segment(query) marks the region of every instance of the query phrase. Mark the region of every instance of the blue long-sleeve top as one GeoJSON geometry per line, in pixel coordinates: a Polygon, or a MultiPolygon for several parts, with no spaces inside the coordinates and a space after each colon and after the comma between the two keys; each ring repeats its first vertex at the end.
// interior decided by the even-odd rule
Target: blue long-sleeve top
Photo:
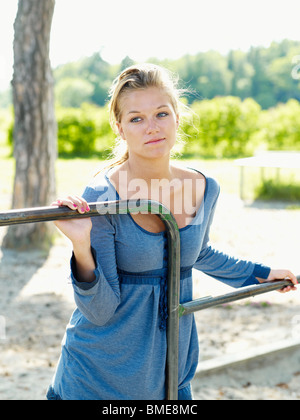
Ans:
{"type": "MultiPolygon", "coordinates": [[[[91,244],[96,265],[95,273],[96,279],[91,283],[78,282],[76,278],[76,265],[72,256],[71,263],[71,274],[76,306],[66,330],[62,345],[61,355],[51,387],[52,391],[62,399],[133,400],[161,400],[165,398],[165,374],[167,349],[164,311],[165,305],[165,286],[167,274],[167,238],[165,232],[155,233],[148,232],[137,224],[130,214],[110,214],[92,218],[91,244]]],[[[203,201],[192,222],[180,230],[180,261],[181,265],[180,298],[181,303],[192,300],[192,268],[199,270],[233,287],[239,287],[258,283],[256,277],[267,278],[271,268],[251,262],[230,257],[214,249],[209,243],[209,233],[219,193],[219,186],[213,178],[206,177],[206,187],[203,201]]],[[[194,314],[179,318],[179,373],[178,386],[179,392],[189,385],[195,373],[198,361],[198,340],[194,314]]],[[[109,181],[109,170],[97,175],[85,190],[83,197],[89,202],[119,200],[118,193],[109,181]]]]}

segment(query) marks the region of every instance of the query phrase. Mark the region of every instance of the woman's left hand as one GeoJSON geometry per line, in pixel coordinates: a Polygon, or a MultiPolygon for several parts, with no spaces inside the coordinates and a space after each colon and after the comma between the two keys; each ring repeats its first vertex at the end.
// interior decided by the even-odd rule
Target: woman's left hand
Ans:
{"type": "Polygon", "coordinates": [[[298,282],[296,277],[291,271],[283,269],[271,269],[270,273],[267,279],[263,280],[264,279],[258,279],[261,283],[266,282],[284,280],[286,279],[291,280],[292,284],[283,288],[278,291],[281,293],[285,293],[293,290],[297,290],[295,286],[299,283],[298,282]]]}

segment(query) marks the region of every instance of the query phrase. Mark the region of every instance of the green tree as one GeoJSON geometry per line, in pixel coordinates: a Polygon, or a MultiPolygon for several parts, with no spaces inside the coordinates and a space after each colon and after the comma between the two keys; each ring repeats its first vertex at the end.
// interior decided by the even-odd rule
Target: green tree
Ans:
{"type": "Polygon", "coordinates": [[[238,50],[235,51],[231,50],[228,55],[228,68],[232,74],[232,80],[230,92],[232,96],[238,96],[242,99],[244,99],[251,96],[251,79],[255,73],[253,66],[248,62],[247,57],[247,53],[238,50]]]}
{"type": "Polygon", "coordinates": [[[272,106],[276,105],[276,99],[273,90],[273,86],[269,77],[267,69],[268,65],[268,58],[266,53],[266,49],[261,47],[252,47],[249,52],[248,57],[249,61],[253,67],[254,71],[253,76],[251,80],[251,97],[257,101],[263,108],[268,108],[272,106]]]}
{"type": "Polygon", "coordinates": [[[296,48],[291,48],[287,55],[274,59],[270,64],[268,70],[268,76],[273,85],[273,90],[276,102],[286,102],[292,98],[300,100],[300,84],[299,80],[296,80],[291,77],[291,73],[293,64],[292,63],[293,57],[300,53],[300,49],[296,48]]]}
{"type": "MultiPolygon", "coordinates": [[[[59,66],[54,72],[56,82],[59,86],[63,79],[68,79],[72,78],[86,81],[93,90],[91,90],[91,94],[88,99],[88,101],[98,105],[103,106],[107,98],[108,90],[114,77],[111,66],[101,58],[100,53],[96,53],[91,56],[73,63],[69,63],[64,66],[59,66]]],[[[87,84],[85,88],[85,93],[87,93],[87,84]]]]}
{"type": "Polygon", "coordinates": [[[89,82],[83,79],[79,78],[69,78],[62,78],[55,86],[55,95],[57,104],[61,106],[66,108],[73,107],[77,108],[81,106],[82,103],[91,101],[94,93],[94,86],[89,82]]]}

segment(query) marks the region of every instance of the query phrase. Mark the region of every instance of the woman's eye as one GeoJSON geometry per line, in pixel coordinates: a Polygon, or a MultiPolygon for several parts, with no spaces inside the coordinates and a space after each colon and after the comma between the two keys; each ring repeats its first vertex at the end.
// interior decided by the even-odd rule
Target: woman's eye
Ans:
{"type": "Polygon", "coordinates": [[[139,122],[140,120],[141,122],[141,118],[139,117],[135,117],[131,119],[130,122],[135,123],[139,122]]]}
{"type": "Polygon", "coordinates": [[[159,119],[160,118],[165,117],[169,115],[167,112],[162,112],[158,114],[159,119]]]}

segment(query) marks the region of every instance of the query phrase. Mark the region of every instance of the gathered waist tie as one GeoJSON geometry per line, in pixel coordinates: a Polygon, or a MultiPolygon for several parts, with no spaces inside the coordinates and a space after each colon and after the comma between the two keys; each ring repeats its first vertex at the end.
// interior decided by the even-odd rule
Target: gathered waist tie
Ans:
{"type": "MultiPolygon", "coordinates": [[[[118,269],[119,280],[121,284],[160,285],[159,312],[160,316],[160,321],[159,328],[162,330],[166,330],[168,314],[167,289],[167,282],[168,268],[161,268],[163,269],[152,270],[144,272],[129,272],[122,270],[118,269]]],[[[180,279],[181,281],[192,276],[192,266],[189,267],[182,267],[180,270],[180,279]]]]}

